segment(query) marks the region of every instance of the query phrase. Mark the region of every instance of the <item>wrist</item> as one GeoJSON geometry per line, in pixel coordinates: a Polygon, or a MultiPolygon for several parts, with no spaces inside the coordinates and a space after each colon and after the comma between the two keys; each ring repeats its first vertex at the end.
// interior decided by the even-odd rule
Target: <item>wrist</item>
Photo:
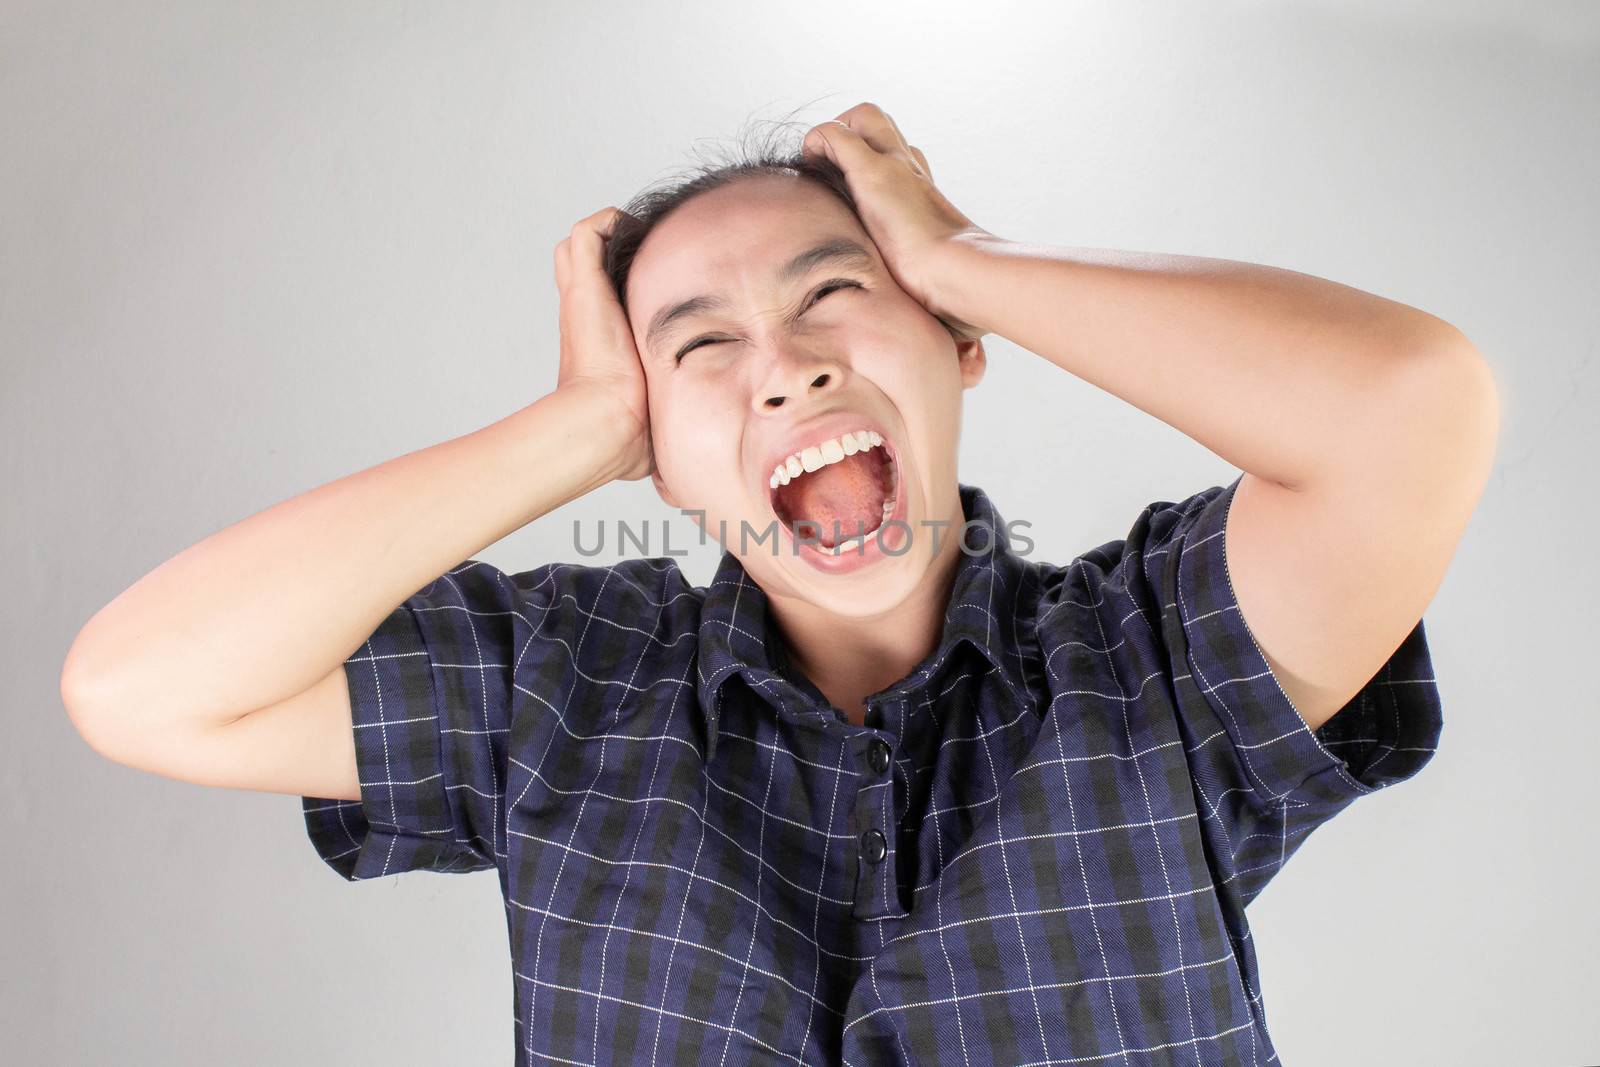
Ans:
{"type": "Polygon", "coordinates": [[[641,433],[637,416],[629,406],[617,397],[614,391],[601,385],[575,381],[558,388],[547,399],[569,412],[574,425],[582,428],[580,447],[589,457],[599,484],[605,484],[622,476],[627,465],[630,449],[641,433]]]}
{"type": "Polygon", "coordinates": [[[981,278],[987,262],[1007,241],[986,231],[976,229],[945,238],[934,255],[928,256],[928,270],[923,279],[929,311],[964,333],[977,338],[994,332],[982,308],[974,299],[983,289],[975,280],[981,278]]]}

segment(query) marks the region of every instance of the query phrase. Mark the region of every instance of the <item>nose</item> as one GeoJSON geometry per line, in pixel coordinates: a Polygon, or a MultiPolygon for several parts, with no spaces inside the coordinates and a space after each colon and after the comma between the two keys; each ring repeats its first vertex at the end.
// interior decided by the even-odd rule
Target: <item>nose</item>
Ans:
{"type": "Polygon", "coordinates": [[[774,361],[772,373],[765,388],[757,392],[759,410],[779,409],[786,401],[818,397],[839,388],[843,380],[843,367],[839,361],[821,353],[795,347],[790,347],[778,354],[774,361]]]}

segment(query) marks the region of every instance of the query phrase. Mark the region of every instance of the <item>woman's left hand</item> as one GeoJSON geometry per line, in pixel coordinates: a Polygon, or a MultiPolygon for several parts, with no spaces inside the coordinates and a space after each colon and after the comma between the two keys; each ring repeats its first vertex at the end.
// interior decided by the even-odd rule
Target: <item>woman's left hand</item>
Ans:
{"type": "Polygon", "coordinates": [[[930,168],[921,150],[908,143],[890,116],[875,104],[864,102],[809,130],[804,139],[801,154],[808,159],[821,153],[841,168],[865,227],[901,288],[935,315],[967,337],[981,336],[981,332],[940,306],[935,279],[963,239],[994,237],[958,210],[933,184],[930,168]]]}

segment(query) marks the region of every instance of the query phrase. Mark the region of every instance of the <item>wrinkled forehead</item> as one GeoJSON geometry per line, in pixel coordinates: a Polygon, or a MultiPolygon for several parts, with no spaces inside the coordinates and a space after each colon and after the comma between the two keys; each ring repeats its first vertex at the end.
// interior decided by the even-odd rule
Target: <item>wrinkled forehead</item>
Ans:
{"type": "Polygon", "coordinates": [[[799,176],[767,175],[711,190],[678,207],[653,229],[638,249],[629,272],[626,290],[630,323],[640,341],[653,315],[665,305],[697,295],[727,290],[730,299],[738,299],[740,289],[766,285],[783,262],[823,237],[848,234],[870,249],[872,242],[850,209],[829,191],[799,176]]]}

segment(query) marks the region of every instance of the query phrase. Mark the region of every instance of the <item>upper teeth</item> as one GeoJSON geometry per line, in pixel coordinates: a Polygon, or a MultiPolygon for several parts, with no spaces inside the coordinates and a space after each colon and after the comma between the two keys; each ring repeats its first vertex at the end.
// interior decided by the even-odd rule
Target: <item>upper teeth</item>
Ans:
{"type": "Polygon", "coordinates": [[[846,457],[882,444],[884,439],[874,431],[867,429],[845,434],[806,448],[787,457],[785,461],[776,466],[769,480],[769,488],[774,489],[803,473],[814,472],[822,467],[839,461],[846,457]]]}

